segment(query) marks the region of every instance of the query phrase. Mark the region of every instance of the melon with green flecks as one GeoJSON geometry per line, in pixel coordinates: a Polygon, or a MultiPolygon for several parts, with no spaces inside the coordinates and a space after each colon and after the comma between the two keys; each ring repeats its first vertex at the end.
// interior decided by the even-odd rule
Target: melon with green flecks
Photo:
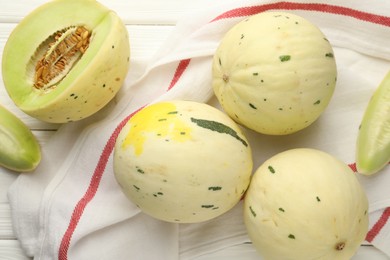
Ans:
{"type": "Polygon", "coordinates": [[[114,171],[116,179],[126,196],[144,212],[158,219],[170,222],[185,223],[192,223],[204,221],[214,218],[224,213],[237,204],[248,187],[253,164],[250,145],[237,124],[221,111],[206,104],[189,101],[176,101],[157,102],[144,108],[133,116],[122,129],[117,139],[114,152],[114,171]]]}
{"type": "Polygon", "coordinates": [[[365,192],[350,167],[328,153],[313,149],[305,148],[298,148],[279,153],[264,162],[255,172],[245,197],[244,206],[244,220],[249,236],[258,252],[266,259],[327,259],[350,259],[356,252],[365,238],[368,228],[368,202],[365,192]]]}
{"type": "Polygon", "coordinates": [[[95,113],[105,106],[116,94],[120,88],[128,71],[130,52],[128,33],[120,17],[114,12],[94,0],[54,0],[44,4],[33,11],[22,20],[11,33],[4,48],[2,63],[2,72],[5,87],[10,97],[20,109],[31,116],[47,122],[62,123],[83,119],[95,113]]]}
{"type": "Polygon", "coordinates": [[[303,17],[284,12],[265,12],[251,16],[232,27],[222,39],[213,57],[212,74],[212,84],[214,92],[224,110],[237,122],[249,128],[261,133],[273,135],[283,135],[296,132],[309,126],[320,116],[327,106],[333,94],[336,83],[337,74],[335,58],[331,44],[318,27],[303,17]]]}

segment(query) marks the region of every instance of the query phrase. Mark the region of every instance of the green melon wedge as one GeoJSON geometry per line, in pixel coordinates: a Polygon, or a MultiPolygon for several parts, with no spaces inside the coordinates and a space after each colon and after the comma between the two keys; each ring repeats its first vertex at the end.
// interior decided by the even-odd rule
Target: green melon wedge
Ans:
{"type": "Polygon", "coordinates": [[[362,174],[367,175],[375,174],[385,167],[390,161],[390,71],[384,78],[383,80],[375,91],[369,102],[364,114],[358,135],[356,151],[356,163],[357,171],[362,174]]]}
{"type": "Polygon", "coordinates": [[[26,172],[34,170],[40,162],[41,158],[41,152],[39,143],[28,127],[18,118],[4,107],[0,105],[0,166],[19,172],[26,172]]]}

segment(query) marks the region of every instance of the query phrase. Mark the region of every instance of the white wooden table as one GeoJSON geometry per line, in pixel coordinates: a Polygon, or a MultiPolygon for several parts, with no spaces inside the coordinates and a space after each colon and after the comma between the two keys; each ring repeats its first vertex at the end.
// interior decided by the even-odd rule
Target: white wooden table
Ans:
{"type": "MultiPolygon", "coordinates": [[[[208,0],[199,0],[195,1],[183,0],[144,0],[140,1],[136,0],[100,0],[101,3],[116,11],[125,22],[131,38],[131,51],[132,59],[143,60],[149,59],[169,35],[178,20],[180,20],[184,12],[192,11],[197,12],[207,6],[208,0]]],[[[30,259],[24,255],[12,230],[12,226],[10,214],[10,208],[6,194],[8,188],[19,175],[7,172],[0,168],[0,259],[30,259]]],[[[38,6],[47,1],[43,0],[0,0],[0,60],[1,60],[3,49],[7,39],[12,30],[23,17],[38,6]]],[[[44,123],[28,116],[19,110],[13,103],[6,92],[0,74],[0,103],[6,107],[20,118],[24,122],[28,125],[35,135],[42,146],[49,140],[61,125],[44,123]]],[[[360,249],[357,255],[354,259],[388,259],[370,245],[364,245],[360,249]]],[[[203,259],[216,259],[207,257],[203,259]]],[[[252,253],[252,257],[257,257],[252,253]]]]}

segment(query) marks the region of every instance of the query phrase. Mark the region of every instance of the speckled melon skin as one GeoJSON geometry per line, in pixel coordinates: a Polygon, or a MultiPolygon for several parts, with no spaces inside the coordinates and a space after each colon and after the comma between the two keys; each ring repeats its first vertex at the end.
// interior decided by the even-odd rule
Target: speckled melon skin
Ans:
{"type": "Polygon", "coordinates": [[[250,17],[237,24],[229,30],[223,38],[214,56],[212,69],[213,77],[212,83],[215,94],[225,111],[237,122],[260,133],[275,135],[283,135],[296,132],[312,124],[322,113],[328,104],[333,94],[336,83],[337,69],[332,47],[322,32],[314,25],[307,20],[294,14],[282,12],[264,12],[250,17]]]}
{"type": "Polygon", "coordinates": [[[24,18],[11,33],[4,48],[2,63],[2,71],[4,84],[9,95],[16,105],[23,111],[31,116],[46,122],[57,123],[63,123],[80,120],[89,116],[100,110],[114,97],[121,87],[128,71],[130,60],[130,47],[127,29],[118,15],[104,6],[93,0],[53,0],[39,7],[24,18]],[[77,25],[82,25],[92,31],[89,47],[82,57],[67,75],[55,88],[44,91],[33,87],[33,67],[30,63],[30,59],[34,54],[39,45],[51,35],[58,30],[77,25]]]}
{"type": "Polygon", "coordinates": [[[244,220],[249,235],[257,251],[266,259],[327,259],[350,259],[355,253],[364,239],[368,229],[368,202],[365,193],[351,169],[342,162],[327,153],[312,149],[300,148],[285,151],[274,156],[263,163],[254,174],[244,200],[244,220]],[[343,248],[337,251],[337,247],[343,248]]]}
{"type": "Polygon", "coordinates": [[[114,171],[116,179],[129,200],[136,204],[143,212],[163,221],[182,223],[192,223],[204,221],[217,217],[232,208],[241,199],[249,184],[253,164],[250,146],[237,124],[222,112],[208,105],[189,101],[171,101],[157,103],[145,108],[132,117],[119,134],[114,151],[114,171]]]}

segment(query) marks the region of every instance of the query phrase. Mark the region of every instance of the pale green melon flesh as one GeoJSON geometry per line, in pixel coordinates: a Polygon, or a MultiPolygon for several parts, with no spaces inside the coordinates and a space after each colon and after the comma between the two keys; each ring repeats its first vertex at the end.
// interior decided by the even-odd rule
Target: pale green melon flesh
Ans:
{"type": "Polygon", "coordinates": [[[14,115],[0,105],[0,165],[12,170],[23,172],[34,170],[41,160],[41,153],[39,144],[35,137],[25,124],[14,115]]]}
{"type": "Polygon", "coordinates": [[[370,100],[363,117],[357,140],[356,163],[358,172],[366,175],[370,175],[378,172],[390,162],[390,71],[380,84],[370,100]]]}
{"type": "MultiPolygon", "coordinates": [[[[61,1],[54,1],[37,9],[26,17],[11,34],[4,49],[3,68],[4,81],[6,86],[12,86],[7,89],[12,99],[18,104],[27,107],[32,100],[34,106],[44,103],[53,98],[53,96],[59,95],[63,90],[60,88],[65,84],[61,84],[53,91],[44,95],[40,92],[32,88],[33,82],[33,78],[27,78],[26,69],[30,60],[36,49],[44,39],[46,39],[57,30],[61,30],[68,26],[75,26],[74,22],[77,21],[88,28],[95,28],[107,14],[108,10],[104,7],[96,8],[96,1],[81,1],[67,0],[65,4],[58,5],[54,3],[61,1]],[[66,9],[73,10],[67,15],[62,15],[66,9]],[[13,42],[18,43],[18,46],[13,46],[13,42]],[[36,19],[37,14],[40,18],[36,19]]],[[[72,70],[74,75],[83,68],[79,65],[72,70]]],[[[93,45],[97,45],[97,39],[95,39],[93,45]]],[[[90,45],[90,53],[92,49],[90,45]]]]}
{"type": "Polygon", "coordinates": [[[95,1],[89,0],[56,0],[38,8],[25,18],[15,29],[10,36],[4,49],[3,62],[3,77],[8,93],[18,107],[26,113],[45,121],[61,123],[67,121],[71,121],[81,119],[92,114],[105,105],[110,100],[107,96],[113,97],[124,79],[123,75],[127,72],[130,52],[128,43],[127,32],[119,17],[113,12],[95,1]],[[92,32],[88,49],[66,76],[56,87],[47,91],[33,87],[33,74],[30,62],[31,58],[40,44],[55,32],[71,26],[84,26],[92,32]],[[96,85],[107,78],[108,73],[104,73],[108,66],[120,68],[116,74],[111,76],[116,80],[110,80],[110,94],[95,92],[96,85]],[[117,56],[107,53],[115,47],[124,49],[119,62],[117,56]],[[78,99],[78,103],[71,103],[67,101],[82,96],[86,99],[82,101],[78,99]],[[76,115],[76,108],[81,111],[83,115],[76,115]]]}

